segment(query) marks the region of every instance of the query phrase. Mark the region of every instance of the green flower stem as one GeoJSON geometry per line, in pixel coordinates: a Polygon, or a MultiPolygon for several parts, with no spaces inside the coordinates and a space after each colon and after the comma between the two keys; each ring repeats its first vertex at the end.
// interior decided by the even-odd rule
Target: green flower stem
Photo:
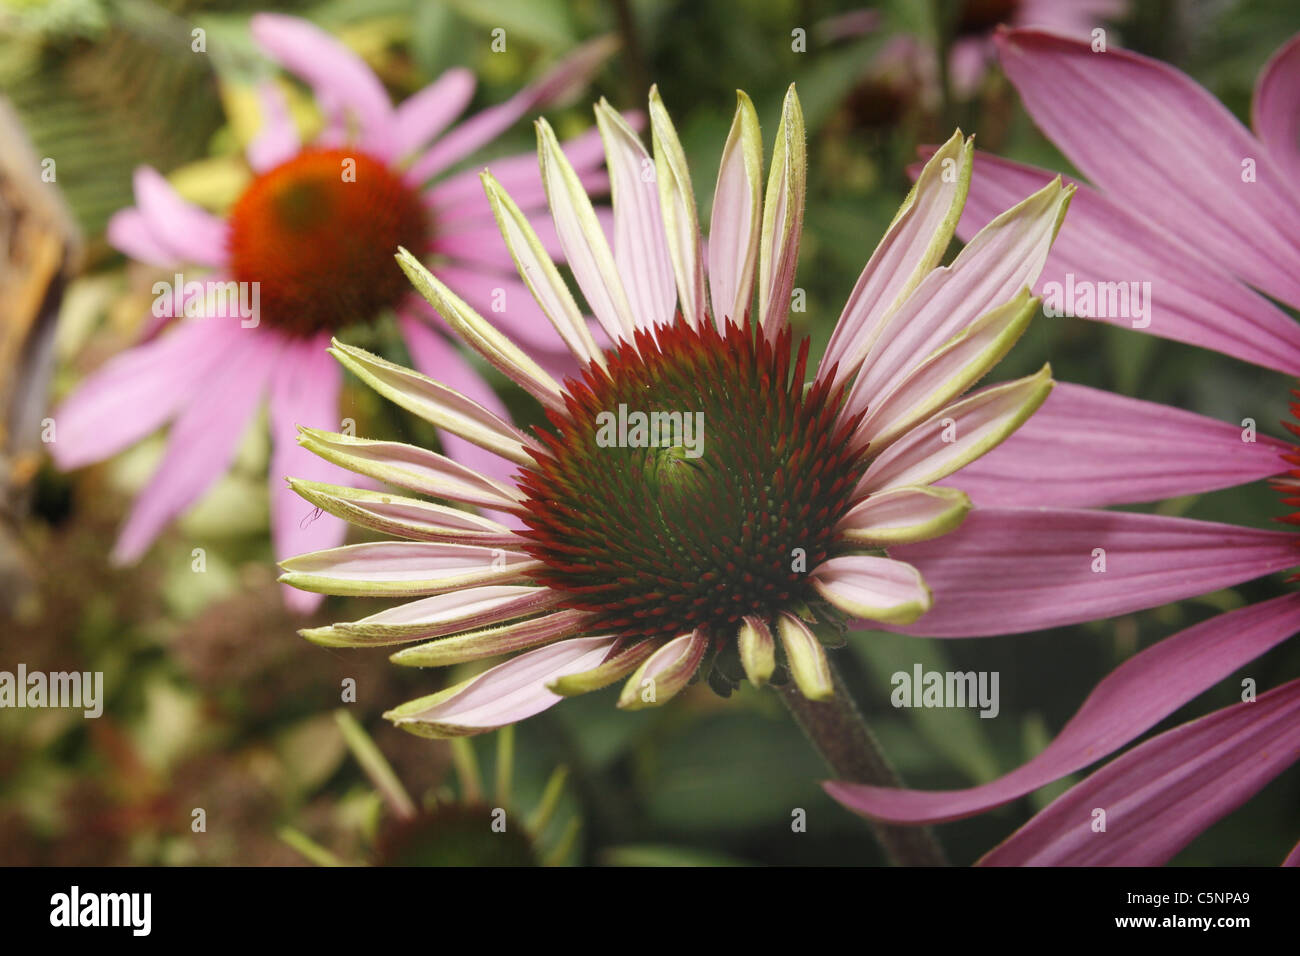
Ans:
{"type": "MultiPolygon", "coordinates": [[[[877,786],[900,787],[903,783],[888,761],[852,699],[833,659],[828,660],[834,682],[834,695],[829,701],[817,702],[806,699],[791,682],[777,690],[799,726],[839,780],[877,786]]],[[[897,865],[922,866],[944,866],[948,861],[929,827],[902,827],[871,822],[872,831],[891,861],[897,865]]]]}

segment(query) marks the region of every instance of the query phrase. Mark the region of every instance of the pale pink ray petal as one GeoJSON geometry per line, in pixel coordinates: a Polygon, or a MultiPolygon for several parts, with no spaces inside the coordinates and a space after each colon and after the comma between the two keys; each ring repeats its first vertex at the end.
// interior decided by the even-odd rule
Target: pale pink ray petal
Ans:
{"type": "Polygon", "coordinates": [[[524,580],[540,563],[520,553],[477,545],[435,542],[379,541],[355,544],[293,557],[280,561],[282,582],[308,590],[332,594],[378,597],[404,597],[421,594],[436,594],[479,585],[512,583],[524,580]]]}
{"type": "Polygon", "coordinates": [[[1035,30],[1014,30],[996,37],[1002,65],[1038,126],[1093,183],[1172,232],[1195,236],[1205,253],[1257,287],[1286,303],[1300,304],[1300,227],[1300,200],[1286,180],[1286,174],[1234,116],[1209,93],[1184,74],[1162,62],[1112,47],[1103,56],[1092,52],[1090,44],[1035,30]]]}
{"type": "Polygon", "coordinates": [[[617,645],[617,637],[600,636],[571,639],[521,654],[447,691],[403,705],[384,715],[397,726],[415,733],[430,736],[458,736],[481,733],[526,719],[564,700],[546,686],[558,678],[596,668],[617,645]]]}
{"type": "Polygon", "coordinates": [[[667,243],[652,159],[636,133],[603,98],[595,109],[598,126],[603,135],[611,184],[614,232],[614,258],[638,327],[647,328],[671,323],[676,305],[676,285],[667,243]]]}
{"type": "Polygon", "coordinates": [[[226,259],[227,223],[182,199],[162,175],[152,168],[143,166],[136,169],[133,179],[138,207],[152,233],[177,259],[213,267],[225,265],[226,259]]]}
{"type": "MultiPolygon", "coordinates": [[[[341,427],[339,405],[342,377],[338,364],[328,355],[329,332],[309,339],[288,342],[272,375],[269,397],[269,419],[272,447],[269,477],[272,544],[276,558],[339,546],[346,536],[347,523],[307,503],[288,486],[287,477],[332,484],[347,483],[351,473],[311,453],[297,443],[298,425],[333,430],[341,427]]],[[[303,614],[312,611],[320,602],[322,596],[286,587],[282,588],[287,606],[303,614]]]]}
{"type": "Polygon", "coordinates": [[[390,100],[380,80],[359,56],[332,35],[306,20],[281,14],[257,13],[250,20],[250,30],[257,45],[289,71],[301,78],[310,86],[327,113],[333,115],[346,111],[354,116],[359,126],[366,151],[380,159],[394,159],[396,145],[395,114],[390,100]]]}
{"type": "Polygon", "coordinates": [[[107,223],[106,238],[113,247],[136,260],[154,266],[171,267],[183,259],[173,252],[153,231],[143,213],[137,207],[128,207],[114,213],[107,223]]]}
{"type": "Polygon", "coordinates": [[[1072,188],[1049,185],[1001,214],[969,241],[951,265],[932,270],[901,305],[884,320],[882,330],[869,349],[854,386],[855,410],[870,404],[873,396],[887,394],[919,363],[978,318],[1011,299],[1023,289],[1033,285],[1043,267],[1072,194],[1072,188]]]}
{"type": "Polygon", "coordinates": [[[1300,109],[1296,108],[1300,100],[1300,33],[1276,51],[1258,77],[1252,104],[1252,124],[1256,133],[1278,164],[1289,172],[1289,182],[1293,187],[1300,174],[1300,109]]]}
{"type": "MultiPolygon", "coordinates": [[[[426,200],[436,223],[440,226],[468,221],[492,224],[494,220],[485,202],[479,167],[475,167],[451,176],[426,191],[426,200]]],[[[546,200],[544,185],[540,176],[536,150],[490,161],[485,164],[500,185],[523,210],[544,209],[546,200]]],[[[608,190],[608,175],[603,169],[604,149],[598,128],[593,127],[584,133],[563,143],[562,148],[589,194],[597,195],[608,190]]],[[[634,129],[645,124],[643,114],[629,112],[622,115],[634,129]]],[[[535,229],[548,216],[540,215],[535,222],[529,213],[535,229]]]]}
{"type": "Polygon", "coordinates": [[[709,646],[709,639],[700,628],[692,632],[681,635],[665,643],[647,658],[626,682],[618,700],[617,707],[627,710],[635,710],[664,703],[685,688],[695,674],[709,646]]]}
{"type": "Polygon", "coordinates": [[[153,432],[210,384],[209,372],[219,364],[228,369],[228,356],[250,332],[224,320],[191,320],[180,323],[172,332],[117,354],[84,381],[52,414],[56,436],[49,449],[60,469],[72,469],[106,458],[153,432]]]}
{"type": "MultiPolygon", "coordinates": [[[[438,276],[470,305],[501,331],[518,343],[537,361],[541,356],[567,353],[567,347],[526,286],[515,276],[497,272],[493,273],[447,263],[437,269],[438,276]]],[[[576,361],[569,364],[565,374],[572,374],[578,367],[576,361]]]]}
{"type": "Polygon", "coordinates": [[[457,67],[445,71],[434,81],[396,107],[394,119],[395,131],[395,156],[402,157],[423,146],[443,132],[469,105],[476,87],[476,78],[471,70],[457,67]]]}
{"type": "Polygon", "coordinates": [[[1205,829],[1246,802],[1282,771],[1300,759],[1300,679],[1261,695],[1256,701],[1238,703],[1166,732],[1129,751],[1068,791],[977,862],[985,866],[1157,866],[1167,863],[1205,829]],[[1094,829],[1095,810],[1105,811],[1105,831],[1094,829]]]}
{"type": "Polygon", "coordinates": [[[901,823],[936,823],[970,816],[1011,801],[1085,767],[1121,748],[1252,660],[1290,638],[1300,627],[1300,595],[1290,594],[1223,614],[1170,636],[1127,660],[1099,683],[1048,747],[1011,773],[979,786],[955,791],[925,791],[871,786],[837,781],[823,784],[832,797],[852,810],[875,819],[901,823]]]}
{"type": "MultiPolygon", "coordinates": [[[[1062,311],[1206,348],[1295,375],[1300,374],[1300,337],[1293,319],[1266,298],[1246,287],[1181,234],[1172,233],[1117,199],[1076,181],[1078,191],[1072,199],[1066,227],[1060,231],[1034,289],[1049,306],[1062,311]],[[1151,284],[1143,300],[1144,315],[1137,314],[1133,292],[1143,293],[1143,281],[1151,284]],[[1106,295],[1105,308],[1097,307],[1098,292],[1106,295]],[[1094,304],[1090,306],[1084,290],[1091,291],[1094,304]],[[1110,296],[1112,287],[1116,296],[1114,308],[1110,296]]],[[[967,240],[1017,198],[1050,182],[1056,174],[977,151],[971,186],[957,234],[967,240]]]]}
{"type": "Polygon", "coordinates": [[[1043,405],[1002,444],[944,480],[946,484],[965,491],[976,505],[1019,507],[1092,507],[1161,500],[1244,484],[1276,475],[1290,468],[1279,456],[1291,447],[1278,439],[1250,431],[1251,442],[1243,439],[1247,429],[1160,404],[1138,400],[1079,385],[1059,382],[1043,405]]]}
{"type": "Polygon", "coordinates": [[[827,560],[813,570],[811,578],[814,588],[821,597],[836,607],[858,619],[902,625],[912,623],[932,606],[931,592],[915,567],[898,560],[870,555],[849,555],[827,560]]]}
{"type": "Polygon", "coordinates": [[[214,369],[201,379],[202,384],[171,428],[165,457],[145,489],[139,495],[113,549],[112,558],[115,563],[130,563],[139,559],[166,524],[196,501],[225,473],[249,424],[262,401],[271,371],[280,351],[280,338],[236,328],[231,337],[234,343],[214,369]]]}
{"type": "Polygon", "coordinates": [[[1293,534],[1149,514],[1067,509],[972,508],[961,528],[939,539],[891,548],[891,555],[916,566],[936,595],[935,606],[912,627],[894,629],[919,636],[966,637],[1019,633],[1111,617],[1218,590],[1300,564],[1293,534]]]}
{"type": "Polygon", "coordinates": [[[301,149],[301,141],[283,93],[274,82],[265,82],[258,85],[258,96],[263,115],[263,127],[246,149],[246,157],[250,167],[257,173],[265,172],[291,159],[301,149]]]}
{"type": "Polygon", "coordinates": [[[1283,862],[1281,866],[1292,867],[1300,867],[1300,843],[1298,843],[1291,851],[1283,862]]]}
{"type": "Polygon", "coordinates": [[[443,667],[510,654],[582,635],[590,630],[596,614],[575,609],[560,609],[552,612],[486,628],[443,636],[396,651],[389,656],[390,662],[402,666],[425,667],[443,667]]]}
{"type": "Polygon", "coordinates": [[[423,183],[495,138],[532,110],[561,98],[584,85],[618,44],[610,38],[599,38],[576,49],[541,79],[525,88],[500,105],[483,110],[448,132],[414,163],[408,176],[417,183],[423,183]]]}

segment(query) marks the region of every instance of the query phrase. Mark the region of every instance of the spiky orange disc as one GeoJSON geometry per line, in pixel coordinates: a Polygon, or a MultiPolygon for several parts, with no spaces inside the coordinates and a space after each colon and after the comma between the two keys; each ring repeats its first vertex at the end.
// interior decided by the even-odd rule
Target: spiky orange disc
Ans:
{"type": "MultiPolygon", "coordinates": [[[[636,334],[636,347],[626,343],[606,353],[607,370],[589,364],[579,381],[566,382],[566,413],[548,412],[554,430],[538,429],[546,449],[519,480],[527,495],[527,551],[546,565],[535,577],[570,596],[566,606],[597,612],[594,630],[631,636],[674,637],[703,625],[721,636],[734,634],[741,615],[769,616],[811,596],[807,572],[838,551],[833,528],[849,508],[851,493],[866,466],[865,449],[850,440],[856,420],[838,421],[843,391],[832,393],[825,382],[804,387],[808,342],[803,340],[793,363],[789,329],[770,343],[748,325],[692,329],[680,317],[673,326],[636,334]],[[600,436],[621,405],[631,412],[703,414],[703,440],[692,457],[689,447],[610,447],[600,436]]],[[[635,430],[628,428],[626,446],[635,444],[635,430]]]]}
{"type": "Polygon", "coordinates": [[[301,152],[292,159],[258,177],[241,196],[230,214],[230,262],[236,281],[259,283],[260,320],[290,334],[303,336],[372,319],[382,308],[396,304],[410,288],[393,257],[399,245],[419,252],[425,247],[429,226],[419,195],[385,164],[356,150],[314,149],[301,152]]]}

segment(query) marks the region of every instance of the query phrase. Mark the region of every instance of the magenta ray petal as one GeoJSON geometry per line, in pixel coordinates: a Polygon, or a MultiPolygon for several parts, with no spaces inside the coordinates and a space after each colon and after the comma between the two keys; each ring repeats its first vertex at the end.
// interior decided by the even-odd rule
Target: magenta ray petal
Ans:
{"type": "Polygon", "coordinates": [[[265,82],[259,85],[258,94],[264,118],[263,126],[246,151],[246,157],[251,168],[258,173],[267,171],[291,159],[301,148],[300,138],[282,91],[273,82],[265,82]]]}
{"type": "MultiPolygon", "coordinates": [[[[496,223],[485,201],[480,168],[475,167],[451,176],[431,188],[426,195],[436,222],[442,224],[471,219],[490,224],[496,223]]],[[[535,150],[491,161],[486,166],[500,185],[523,210],[545,207],[546,197],[535,150]]],[[[608,186],[608,176],[601,168],[604,162],[604,147],[597,128],[593,127],[586,132],[562,144],[562,148],[589,194],[595,194],[608,186]]],[[[644,124],[643,114],[625,113],[624,118],[635,128],[644,124]]],[[[537,223],[550,219],[543,209],[537,217],[537,223]]]]}
{"type": "Polygon", "coordinates": [[[1298,843],[1291,851],[1281,865],[1288,867],[1295,867],[1300,866],[1300,843],[1298,843]]]}
{"type": "Polygon", "coordinates": [[[1300,202],[1285,181],[1285,173],[1233,115],[1207,91],[1170,65],[1116,48],[1098,56],[1088,44],[1036,30],[1014,30],[997,36],[1001,64],[1039,127],[1091,181],[1176,234],[1191,234],[1211,257],[1268,294],[1292,304],[1300,304],[1300,226],[1300,202]],[[1242,162],[1255,159],[1255,181],[1244,181],[1242,162]]]}
{"type": "MultiPolygon", "coordinates": [[[[330,336],[326,333],[309,340],[288,342],[272,374],[269,404],[272,451],[269,478],[273,551],[278,560],[303,552],[330,549],[342,543],[346,534],[346,523],[306,502],[290,488],[285,478],[291,477],[331,484],[345,484],[351,477],[351,473],[307,451],[297,443],[297,425],[334,430],[340,428],[339,404],[342,376],[340,368],[327,352],[330,336]]],[[[283,586],[285,603],[294,610],[306,614],[321,602],[322,595],[283,586]]]]}
{"type": "Polygon", "coordinates": [[[464,158],[511,126],[531,110],[559,98],[587,80],[613,50],[614,44],[607,39],[596,39],[575,50],[541,79],[525,88],[500,105],[483,110],[448,132],[411,166],[409,177],[415,182],[422,183],[464,158]]]}
{"type": "Polygon", "coordinates": [[[168,522],[191,505],[226,472],[247,426],[258,407],[280,349],[279,338],[238,329],[232,336],[236,344],[222,356],[218,375],[208,376],[172,427],[164,459],[147,486],[138,496],[111,555],[116,563],[129,563],[138,559],[168,522]]]}
{"type": "MultiPolygon", "coordinates": [[[[1071,288],[1108,288],[1101,283],[1150,281],[1150,293],[1147,316],[1098,315],[1095,307],[1085,317],[1191,344],[1294,375],[1300,374],[1300,334],[1294,321],[1273,303],[1236,280],[1220,263],[1189,244],[1182,234],[1172,233],[1117,199],[1076,181],[1078,189],[1071,203],[1067,226],[1058,235],[1034,291],[1041,295],[1054,282],[1063,305],[1071,288]],[[1073,275],[1073,285],[1067,285],[1067,275],[1073,275]]],[[[977,151],[967,203],[956,231],[966,242],[984,225],[1021,197],[1051,181],[1057,174],[977,151]]]]}
{"type": "Polygon", "coordinates": [[[227,226],[225,222],[182,199],[163,176],[151,167],[136,168],[133,180],[138,207],[154,237],[179,260],[215,267],[225,265],[227,226]]]}
{"type": "Polygon", "coordinates": [[[250,18],[250,29],[256,43],[273,58],[312,87],[317,99],[337,121],[342,110],[352,113],[360,127],[366,151],[380,159],[393,159],[395,146],[394,110],[387,94],[378,78],[359,56],[326,31],[305,20],[281,14],[259,13],[250,18]]]}
{"type": "Polygon", "coordinates": [[[1256,701],[1235,704],[1162,734],[1129,751],[1066,792],[978,862],[981,866],[1151,866],[1164,864],[1213,823],[1240,806],[1300,756],[1300,679],[1261,695],[1256,701]],[[1095,809],[1105,810],[1105,832],[1093,831],[1095,809]]]}
{"type": "Polygon", "coordinates": [[[1012,772],[981,786],[953,791],[924,791],[870,786],[836,781],[823,785],[830,795],[851,810],[875,819],[903,823],[936,823],[963,818],[1005,804],[1086,766],[1119,749],[1254,658],[1291,637],[1300,627],[1300,595],[1288,594],[1269,601],[1222,614],[1161,641],[1129,659],[1100,682],[1051,744],[1034,758],[1012,772]]]}
{"type": "Polygon", "coordinates": [[[1300,176],[1300,111],[1295,108],[1300,95],[1300,34],[1296,34],[1277,51],[1259,75],[1252,104],[1252,124],[1257,134],[1275,160],[1290,173],[1289,183],[1293,185],[1300,176]]]}
{"type": "Polygon", "coordinates": [[[145,216],[138,208],[129,207],[117,211],[110,217],[106,229],[106,238],[111,246],[132,258],[150,265],[165,267],[175,265],[180,259],[152,231],[145,216]]]}
{"type": "Polygon", "coordinates": [[[1295,535],[1158,515],[1073,509],[973,508],[960,529],[937,539],[892,548],[889,556],[915,565],[935,595],[934,606],[912,626],[891,629],[918,636],[968,637],[1025,632],[1110,617],[1214,591],[1300,564],[1295,535]]]}
{"type": "Polygon", "coordinates": [[[447,70],[433,82],[397,106],[395,112],[395,155],[400,157],[418,149],[443,132],[469,105],[476,87],[476,79],[472,71],[460,67],[447,70]]]}
{"type": "Polygon", "coordinates": [[[1042,407],[999,446],[944,481],[966,492],[977,506],[1034,507],[1038,506],[1089,507],[1152,501],[1234,486],[1277,475],[1289,468],[1279,456],[1290,449],[1285,442],[1260,434],[1251,442],[1242,441],[1242,428],[1165,405],[1138,400],[1075,384],[1059,382],[1042,407]]]}
{"type": "Polygon", "coordinates": [[[56,431],[50,450],[60,468],[72,469],[106,458],[153,432],[205,386],[209,370],[223,361],[226,354],[235,348],[246,331],[217,320],[190,320],[181,323],[171,332],[118,354],[94,373],[53,413],[56,431]]]}

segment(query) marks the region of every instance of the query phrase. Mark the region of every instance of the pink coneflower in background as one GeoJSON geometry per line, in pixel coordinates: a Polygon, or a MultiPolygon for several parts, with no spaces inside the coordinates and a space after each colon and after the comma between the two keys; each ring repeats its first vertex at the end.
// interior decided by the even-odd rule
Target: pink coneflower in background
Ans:
{"type": "MultiPolygon", "coordinates": [[[[194,503],[226,470],[252,417],[268,401],[273,449],[270,467],[272,538],[277,556],[340,543],[346,526],[328,515],[315,517],[283,483],[288,472],[331,481],[342,472],[296,447],[297,424],[339,427],[340,368],[324,352],[334,331],[394,308],[412,359],[487,407],[505,414],[497,398],[458,351],[423,302],[413,296],[390,255],[400,245],[435,258],[471,302],[490,309],[494,295],[506,304],[502,323],[536,347],[541,362],[567,361],[557,348],[529,337],[542,319],[520,283],[507,273],[511,266],[473,172],[439,177],[534,109],[578,89],[612,49],[604,40],[585,46],[538,83],[452,127],[473,96],[475,81],[469,70],[453,69],[395,108],[374,72],[336,39],[304,20],[261,13],[250,20],[258,47],[310,86],[329,123],[317,141],[303,145],[278,90],[264,86],[265,127],[246,152],[254,178],[224,219],[182,200],[156,170],[141,167],[134,178],[138,206],[116,213],[108,227],[109,242],[136,260],[182,272],[186,264],[202,268],[205,291],[238,282],[243,306],[257,305],[257,312],[201,317],[173,309],[162,317],[180,319],[173,327],[114,358],[89,378],[53,415],[57,432],[51,451],[60,467],[73,468],[106,458],[171,422],[167,453],[147,487],[140,493],[112,553],[116,561],[135,561],[171,519],[194,503]]],[[[530,213],[545,200],[531,157],[506,158],[496,167],[530,213]]],[[[605,183],[598,138],[591,134],[572,143],[569,156],[592,189],[605,183]]],[[[311,610],[319,598],[286,588],[286,598],[296,610],[311,610]]],[[[448,435],[448,447],[476,462],[477,448],[448,435]]],[[[195,293],[185,300],[204,309],[204,295],[195,293]]]]}
{"type": "Polygon", "coordinates": [[[604,101],[597,106],[614,206],[614,244],[609,245],[579,179],[544,121],[538,123],[542,175],[560,243],[582,293],[614,345],[600,350],[582,325],[573,297],[517,206],[490,172],[483,182],[521,275],[584,369],[561,384],[410,255],[401,259],[414,284],[466,340],[543,404],[550,424],[526,435],[442,384],[337,342],[335,356],[387,398],[517,465],[515,481],[497,481],[423,448],[304,429],[303,445],[363,475],[448,500],[518,515],[522,532],[419,499],[295,480],[294,487],[312,503],[364,526],[413,540],[360,544],[285,560],[285,582],[330,593],[421,598],[360,620],[302,632],[327,647],[421,643],[392,655],[395,663],[433,667],[524,652],[444,691],[400,706],[387,715],[401,727],[432,737],[480,733],[530,716],[562,700],[627,677],[618,705],[632,709],[665,702],[700,674],[724,694],[746,676],[753,684],[790,683],[810,701],[833,697],[833,678],[820,638],[846,618],[907,623],[929,611],[933,595],[915,569],[885,553],[897,544],[944,535],[966,516],[966,497],[936,483],[997,444],[1039,406],[1051,387],[1049,370],[962,396],[1007,352],[1039,305],[1027,294],[1065,213],[1070,192],[1052,183],[1005,211],[946,267],[938,267],[964,200],[972,145],[957,133],[932,159],[859,278],[811,383],[805,385],[808,341],[796,344],[788,322],[806,189],[803,116],[792,87],[778,128],[764,199],[758,118],[743,93],[723,153],[708,239],[707,286],[690,173],[670,118],[653,90],[650,103],[654,156],[604,101]],[[699,417],[695,441],[682,429],[652,446],[613,425],[626,412],[699,417]]]}
{"type": "MultiPolygon", "coordinates": [[[[1168,65],[1118,49],[1098,56],[1086,44],[1040,31],[1011,31],[999,37],[1003,65],[1038,125],[1098,188],[1080,183],[1070,218],[1039,280],[1039,290],[1151,281],[1149,312],[1138,323],[1094,304],[1075,313],[1186,342],[1292,375],[1300,375],[1300,325],[1260,292],[1300,308],[1300,110],[1300,35],[1285,44],[1259,76],[1253,110],[1256,137],[1196,82],[1168,65]]],[[[1037,416],[1000,448],[953,477],[977,504],[964,530],[946,539],[947,555],[909,556],[935,585],[957,595],[1000,570],[985,544],[961,536],[984,520],[1019,536],[1021,555],[1036,555],[1039,564],[992,596],[1011,611],[964,621],[925,620],[947,636],[1055,626],[1155,605],[1295,566],[1300,536],[1133,513],[1079,510],[1198,493],[1289,473],[1273,482],[1292,509],[1300,505],[1300,450],[1240,427],[1158,405],[1062,383],[1037,416]],[[1089,574],[1089,553],[1106,551],[1107,572],[1089,574]]],[[[1208,826],[1237,807],[1300,757],[1300,680],[1293,681],[1154,737],[1087,777],[984,858],[986,864],[1157,864],[1166,862],[1208,826]],[[1096,807],[1108,813],[1104,833],[1091,827],[1096,807]]],[[[875,819],[918,824],[961,818],[1012,800],[1111,754],[1300,629],[1300,595],[1292,593],[1220,615],[1163,640],[1129,660],[1101,682],[1047,750],[1011,774],[972,789],[930,793],[834,783],[828,787],[840,802],[875,819]]],[[[1056,174],[979,153],[961,234],[971,234],[1011,195],[1053,179],[1056,174]]],[[[1300,862],[1300,846],[1285,861],[1300,862]]]]}

